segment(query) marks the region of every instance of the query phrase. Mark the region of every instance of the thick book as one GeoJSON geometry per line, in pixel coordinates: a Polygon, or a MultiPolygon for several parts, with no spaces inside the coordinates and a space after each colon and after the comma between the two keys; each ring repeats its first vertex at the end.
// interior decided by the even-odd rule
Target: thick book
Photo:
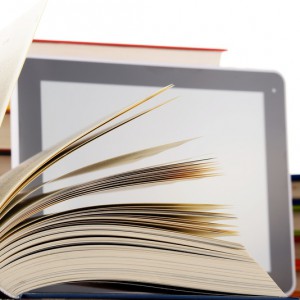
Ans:
{"type": "Polygon", "coordinates": [[[0,149],[0,175],[1,175],[7,172],[11,169],[11,160],[10,151],[1,151],[0,149]]]}
{"type": "Polygon", "coordinates": [[[3,122],[0,128],[0,154],[9,152],[11,148],[10,129],[10,113],[6,113],[4,116],[3,122]]]}
{"type": "Polygon", "coordinates": [[[220,66],[221,56],[225,49],[202,48],[173,46],[155,45],[128,44],[105,43],[70,41],[44,40],[34,40],[28,52],[28,57],[35,58],[57,59],[68,60],[78,60],[114,63],[162,65],[199,66],[220,66]]]}
{"type": "Polygon", "coordinates": [[[293,175],[292,178],[292,196],[294,200],[294,205],[296,201],[297,206],[298,205],[300,204],[300,175],[293,175]]]}
{"type": "Polygon", "coordinates": [[[41,184],[35,183],[36,179],[46,170],[72,153],[96,139],[103,138],[124,125],[161,108],[170,101],[159,100],[153,104],[151,99],[172,87],[167,86],[147,97],[126,107],[56,145],[34,156],[0,177],[0,213],[1,223],[0,288],[3,293],[14,298],[40,288],[63,283],[79,283],[92,282],[100,285],[107,282],[119,285],[153,288],[170,294],[175,291],[179,293],[254,295],[280,297],[286,296],[270,277],[249,255],[241,244],[224,239],[224,236],[236,235],[236,229],[224,221],[234,219],[220,200],[220,204],[200,203],[196,204],[160,202],[152,203],[117,203],[79,208],[42,216],[38,215],[43,209],[59,203],[85,195],[115,190],[133,189],[137,187],[170,183],[180,181],[207,178],[218,174],[213,160],[209,158],[174,161],[126,171],[70,185],[44,193],[42,188],[54,182],[100,170],[131,163],[182,146],[191,140],[182,140],[160,145],[111,158],[78,169],[41,184]]]}

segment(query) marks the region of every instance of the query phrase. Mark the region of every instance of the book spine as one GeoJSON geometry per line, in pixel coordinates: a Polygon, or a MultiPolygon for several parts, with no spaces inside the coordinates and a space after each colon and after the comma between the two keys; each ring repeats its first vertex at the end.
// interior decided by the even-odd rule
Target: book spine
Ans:
{"type": "Polygon", "coordinates": [[[36,43],[44,43],[61,44],[80,45],[101,46],[114,47],[135,48],[142,48],[155,49],[176,50],[198,51],[223,52],[228,50],[225,49],[213,48],[192,47],[172,46],[154,45],[132,44],[126,44],[110,43],[88,42],[75,41],[57,40],[52,40],[34,39],[33,42],[36,43]]]}

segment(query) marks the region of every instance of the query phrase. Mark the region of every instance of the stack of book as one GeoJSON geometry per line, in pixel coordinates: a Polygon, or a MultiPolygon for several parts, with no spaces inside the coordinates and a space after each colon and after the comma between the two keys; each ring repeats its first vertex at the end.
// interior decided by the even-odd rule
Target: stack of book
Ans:
{"type": "Polygon", "coordinates": [[[202,48],[174,46],[156,45],[103,43],[71,41],[39,40],[34,40],[28,52],[28,57],[39,58],[43,58],[73,60],[83,60],[113,63],[163,65],[200,66],[219,66],[220,62],[221,56],[225,49],[202,48]]]}
{"type": "Polygon", "coordinates": [[[10,123],[10,109],[8,108],[4,117],[4,119],[1,127],[0,128],[0,175],[1,175],[8,171],[11,167],[11,135],[10,128],[11,130],[10,123]]]}
{"type": "Polygon", "coordinates": [[[296,274],[296,278],[297,280],[296,285],[296,289],[293,295],[296,297],[300,297],[300,176],[298,175],[293,175],[292,178],[292,186],[293,208],[294,230],[295,250],[295,254],[296,274]]]}

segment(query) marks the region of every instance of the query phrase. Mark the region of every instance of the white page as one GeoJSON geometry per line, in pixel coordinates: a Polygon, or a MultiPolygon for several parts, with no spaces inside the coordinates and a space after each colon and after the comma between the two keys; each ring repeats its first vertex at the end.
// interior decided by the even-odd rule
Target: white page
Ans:
{"type": "MultiPolygon", "coordinates": [[[[28,8],[18,17],[6,26],[0,30],[0,109],[0,127],[11,95],[25,60],[27,52],[32,41],[36,29],[42,14],[46,5],[46,0],[40,0],[34,2],[32,6],[28,8]]],[[[9,0],[0,2],[0,11],[4,14],[6,10],[6,4],[9,0]]],[[[20,13],[16,11],[16,16],[20,13]]]]}

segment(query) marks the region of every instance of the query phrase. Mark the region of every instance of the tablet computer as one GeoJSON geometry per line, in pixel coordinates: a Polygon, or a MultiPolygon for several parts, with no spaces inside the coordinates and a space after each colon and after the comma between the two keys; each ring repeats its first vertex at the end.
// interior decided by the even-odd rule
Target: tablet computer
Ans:
{"type": "MultiPolygon", "coordinates": [[[[18,83],[17,94],[12,105],[13,133],[13,160],[15,164],[50,146],[83,127],[151,93],[161,87],[172,83],[176,86],[163,95],[166,99],[175,97],[179,98],[139,120],[80,150],[72,157],[64,159],[45,173],[44,180],[50,179],[62,170],[66,172],[76,167],[127,152],[177,140],[199,137],[187,144],[186,148],[176,150],[179,156],[189,155],[201,157],[211,157],[217,162],[218,176],[207,178],[199,182],[183,182],[171,187],[172,194],[168,185],[155,187],[148,191],[131,190],[113,195],[109,193],[86,200],[78,199],[70,203],[60,204],[45,213],[72,208],[83,205],[92,205],[114,201],[140,201],[141,197],[146,201],[195,202],[229,204],[233,206],[236,212],[242,241],[248,251],[274,279],[284,292],[290,293],[294,286],[294,260],[292,242],[291,206],[287,161],[284,86],[282,78],[276,73],[252,71],[198,68],[177,66],[134,65],[81,61],[32,58],[26,61],[18,83]]],[[[150,158],[148,163],[157,163],[157,158],[150,158]]],[[[173,159],[166,152],[164,159],[173,159]]]]}

